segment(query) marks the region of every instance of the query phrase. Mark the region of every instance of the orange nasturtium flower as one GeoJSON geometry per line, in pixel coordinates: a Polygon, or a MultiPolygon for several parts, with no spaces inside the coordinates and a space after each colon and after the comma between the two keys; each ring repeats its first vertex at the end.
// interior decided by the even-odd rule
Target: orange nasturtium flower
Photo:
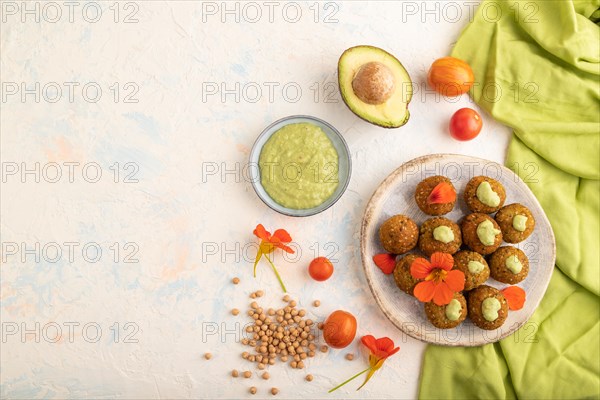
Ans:
{"type": "Polygon", "coordinates": [[[370,379],[376,371],[382,367],[386,359],[400,350],[400,348],[395,346],[393,341],[389,337],[384,337],[377,339],[371,335],[366,335],[361,338],[361,342],[370,350],[369,362],[370,366],[329,391],[331,393],[361,375],[368,372],[368,374],[362,385],[357,388],[357,391],[361,389],[370,379]]]}
{"type": "Polygon", "coordinates": [[[519,310],[523,308],[526,299],[526,295],[525,291],[521,288],[516,286],[509,286],[501,291],[507,301],[510,310],[519,310]]]}
{"type": "Polygon", "coordinates": [[[381,269],[384,274],[390,274],[394,271],[396,263],[396,256],[393,254],[387,253],[378,254],[373,256],[373,260],[377,267],[381,269]]]}
{"type": "Polygon", "coordinates": [[[268,255],[273,252],[278,248],[288,253],[294,253],[293,249],[286,245],[293,240],[287,231],[283,229],[276,230],[272,235],[266,230],[262,224],[258,224],[253,232],[257,237],[261,239],[258,252],[254,264],[254,277],[256,277],[256,271],[257,265],[263,255],[264,255],[271,265],[280,284],[284,292],[287,292],[286,288],[275,266],[268,255]]]}
{"type": "Polygon", "coordinates": [[[447,182],[443,181],[438,184],[434,188],[430,193],[427,199],[428,204],[444,204],[454,202],[456,199],[456,193],[452,185],[447,182]]]}
{"type": "Polygon", "coordinates": [[[433,300],[435,304],[440,306],[449,304],[453,297],[454,293],[463,291],[465,283],[465,276],[463,272],[459,270],[452,270],[454,263],[453,256],[447,253],[437,252],[432,254],[430,263],[426,258],[418,258],[413,261],[410,268],[411,275],[416,279],[424,280],[416,285],[413,292],[416,298],[422,302],[429,302],[433,300]]]}

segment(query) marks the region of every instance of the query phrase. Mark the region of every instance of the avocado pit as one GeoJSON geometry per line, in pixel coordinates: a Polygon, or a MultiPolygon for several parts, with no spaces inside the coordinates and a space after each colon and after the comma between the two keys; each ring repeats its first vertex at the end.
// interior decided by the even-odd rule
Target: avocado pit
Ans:
{"type": "Polygon", "coordinates": [[[359,99],[368,104],[377,105],[385,103],[393,94],[395,90],[395,83],[394,76],[390,69],[385,65],[379,62],[368,62],[360,67],[352,81],[352,87],[354,92],[359,99]]]}

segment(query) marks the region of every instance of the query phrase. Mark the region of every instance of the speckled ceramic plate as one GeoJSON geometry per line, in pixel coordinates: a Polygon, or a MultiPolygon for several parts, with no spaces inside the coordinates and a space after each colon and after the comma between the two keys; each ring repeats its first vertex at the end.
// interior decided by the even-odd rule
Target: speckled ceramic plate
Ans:
{"type": "MultiPolygon", "coordinates": [[[[514,340],[529,341],[534,340],[537,326],[527,322],[539,304],[548,286],[555,263],[555,244],[554,235],[549,222],[538,201],[524,182],[510,170],[495,162],[462,155],[439,154],[420,157],[404,164],[385,179],[374,193],[366,208],[361,231],[361,252],[363,264],[369,286],[378,304],[388,318],[405,333],[417,339],[436,344],[454,346],[477,346],[498,341],[521,328],[514,340]],[[530,209],[536,221],[535,230],[527,240],[515,245],[527,254],[530,264],[530,272],[526,279],[518,284],[527,292],[527,301],[521,310],[509,312],[508,318],[499,329],[488,331],[478,328],[468,319],[456,328],[444,330],[436,328],[426,318],[422,303],[398,289],[392,275],[384,275],[372,261],[373,255],[384,252],[379,242],[378,230],[383,221],[396,214],[406,214],[419,225],[430,217],[419,209],[414,199],[416,185],[422,180],[432,175],[444,175],[452,181],[458,194],[454,211],[444,216],[457,222],[464,216],[470,213],[462,197],[467,182],[474,176],[485,175],[500,181],[505,187],[507,196],[505,204],[521,203],[530,209]]],[[[501,289],[507,286],[490,278],[486,284],[501,289]]],[[[535,184],[536,176],[533,172],[530,184],[535,184]]]]}

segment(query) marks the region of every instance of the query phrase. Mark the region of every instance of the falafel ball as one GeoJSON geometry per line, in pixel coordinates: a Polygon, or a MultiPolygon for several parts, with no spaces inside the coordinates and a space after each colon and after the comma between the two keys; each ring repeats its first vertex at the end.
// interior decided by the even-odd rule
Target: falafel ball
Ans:
{"type": "Polygon", "coordinates": [[[498,290],[487,285],[482,285],[468,293],[467,303],[468,305],[468,315],[475,325],[484,330],[493,330],[499,328],[506,320],[508,316],[508,304],[503,294],[498,290]]]}
{"type": "Polygon", "coordinates": [[[468,207],[472,212],[490,214],[499,210],[503,205],[506,199],[506,195],[505,190],[502,184],[496,180],[485,176],[476,176],[467,183],[464,193],[464,199],[468,207]]]}
{"type": "Polygon", "coordinates": [[[448,329],[456,327],[466,319],[468,311],[466,300],[462,293],[458,292],[454,294],[453,298],[449,304],[440,306],[432,302],[426,303],[424,307],[427,318],[435,327],[443,329],[448,329]]]}
{"type": "Polygon", "coordinates": [[[415,200],[419,208],[428,215],[437,216],[449,213],[453,210],[456,200],[456,191],[450,180],[446,177],[438,175],[426,178],[417,185],[415,193],[415,200]],[[446,182],[454,193],[454,200],[446,203],[431,203],[429,197],[433,190],[442,182],[446,182]]]}
{"type": "Polygon", "coordinates": [[[466,246],[473,251],[483,255],[491,254],[498,249],[502,242],[502,233],[496,221],[487,215],[482,213],[472,213],[465,217],[461,224],[462,238],[466,246]]]}
{"type": "Polygon", "coordinates": [[[380,240],[382,245],[387,252],[394,254],[404,254],[416,247],[418,240],[418,228],[415,222],[407,216],[399,214],[391,217],[382,224],[379,231],[380,240]]]}
{"type": "Polygon", "coordinates": [[[510,284],[515,284],[521,282],[527,277],[529,270],[529,262],[528,258],[523,251],[515,247],[509,246],[502,246],[490,256],[489,263],[491,274],[493,278],[500,282],[510,284]]]}
{"type": "Polygon", "coordinates": [[[393,272],[395,282],[400,289],[404,292],[414,297],[413,288],[423,279],[418,279],[414,278],[411,274],[410,269],[412,262],[416,259],[420,257],[415,254],[407,254],[399,259],[393,272]]]}
{"type": "Polygon", "coordinates": [[[524,240],[531,235],[535,227],[535,220],[532,214],[528,208],[518,203],[514,203],[503,207],[499,210],[495,217],[495,219],[499,226],[503,234],[503,239],[508,243],[518,243],[524,240]]]}
{"type": "Polygon", "coordinates": [[[490,269],[484,257],[478,253],[466,250],[462,250],[454,255],[454,264],[455,268],[463,272],[465,276],[465,283],[464,290],[467,291],[471,290],[481,285],[486,282],[490,275],[490,269]]]}
{"type": "Polygon", "coordinates": [[[458,225],[452,221],[444,217],[434,217],[427,220],[421,225],[419,238],[418,242],[419,248],[423,253],[429,256],[436,252],[442,252],[452,254],[457,252],[462,244],[462,238],[461,231],[458,225]]]}

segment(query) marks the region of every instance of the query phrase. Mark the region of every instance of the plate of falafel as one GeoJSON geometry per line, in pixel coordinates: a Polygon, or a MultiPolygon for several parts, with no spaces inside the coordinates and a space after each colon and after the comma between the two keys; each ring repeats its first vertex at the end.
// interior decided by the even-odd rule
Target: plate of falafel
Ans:
{"type": "MultiPolygon", "coordinates": [[[[468,156],[448,154],[436,154],[418,158],[405,163],[386,178],[375,191],[366,208],[361,229],[361,256],[368,283],[377,303],[390,321],[408,335],[425,342],[453,346],[477,346],[501,340],[526,324],[543,297],[550,280],[555,262],[555,240],[551,226],[541,206],[527,185],[511,170],[495,162],[468,156]]],[[[534,325],[527,333],[537,331],[534,325]]]]}

